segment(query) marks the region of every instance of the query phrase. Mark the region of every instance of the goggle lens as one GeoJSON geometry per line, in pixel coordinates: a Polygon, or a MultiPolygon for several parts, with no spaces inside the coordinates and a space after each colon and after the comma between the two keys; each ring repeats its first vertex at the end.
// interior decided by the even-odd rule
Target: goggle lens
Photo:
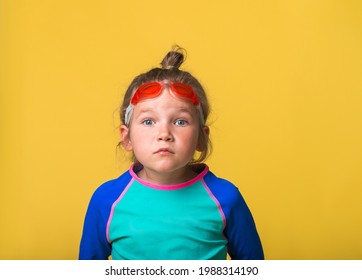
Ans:
{"type": "Polygon", "coordinates": [[[132,98],[131,103],[132,105],[136,105],[140,101],[144,99],[157,97],[162,91],[164,85],[169,85],[172,92],[178,97],[191,101],[195,106],[200,105],[196,95],[193,90],[191,86],[178,82],[150,82],[140,86],[137,90],[132,98]]]}
{"type": "Polygon", "coordinates": [[[161,93],[162,87],[162,86],[160,83],[156,82],[149,82],[151,83],[147,83],[140,86],[135,93],[131,101],[131,102],[132,105],[136,105],[140,100],[149,98],[153,98],[157,96],[161,93]]]}
{"type": "Polygon", "coordinates": [[[197,106],[199,103],[197,97],[192,88],[192,87],[186,84],[175,82],[170,85],[171,90],[180,97],[183,98],[190,100],[193,104],[197,106]]]}

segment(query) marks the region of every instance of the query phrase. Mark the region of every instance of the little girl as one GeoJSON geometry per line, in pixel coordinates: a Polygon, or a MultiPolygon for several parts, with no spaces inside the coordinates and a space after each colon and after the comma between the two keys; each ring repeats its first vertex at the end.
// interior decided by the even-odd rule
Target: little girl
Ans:
{"type": "Polygon", "coordinates": [[[210,151],[209,129],[205,124],[210,111],[207,97],[200,83],[189,73],[178,69],[185,59],[181,49],[177,48],[166,55],[161,64],[163,68],[156,68],[138,76],[134,79],[126,92],[121,109],[120,144],[125,150],[133,153],[133,164],[130,169],[118,178],[105,183],[98,188],[93,195],[86,214],[79,255],[79,259],[103,259],[142,260],[160,259],[197,260],[216,259],[225,260],[228,253],[232,259],[263,259],[263,249],[251,214],[244,200],[236,187],[226,180],[216,177],[203,162],[210,151]]]}

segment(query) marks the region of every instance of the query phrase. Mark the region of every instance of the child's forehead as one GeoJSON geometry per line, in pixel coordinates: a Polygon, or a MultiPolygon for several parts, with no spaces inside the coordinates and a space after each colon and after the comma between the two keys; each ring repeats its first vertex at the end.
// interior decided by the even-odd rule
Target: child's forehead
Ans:
{"type": "Polygon", "coordinates": [[[159,96],[151,98],[147,98],[142,100],[138,103],[134,105],[136,110],[143,111],[156,111],[161,109],[167,111],[177,110],[178,111],[193,111],[195,106],[191,103],[190,102],[177,97],[170,93],[168,89],[164,89],[162,93],[159,96]]]}
{"type": "Polygon", "coordinates": [[[157,108],[150,106],[136,106],[135,111],[138,114],[144,114],[151,113],[161,115],[163,115],[175,113],[184,113],[193,114],[194,110],[195,109],[187,107],[179,106],[171,106],[167,108],[161,110],[157,108]]]}
{"type": "Polygon", "coordinates": [[[189,105],[185,103],[186,107],[181,104],[179,105],[169,105],[165,104],[164,106],[153,106],[150,104],[145,103],[147,102],[141,103],[137,104],[135,107],[135,114],[139,115],[144,114],[152,114],[161,116],[164,115],[169,115],[185,113],[193,116],[196,110],[197,109],[190,106],[186,106],[189,105]]]}

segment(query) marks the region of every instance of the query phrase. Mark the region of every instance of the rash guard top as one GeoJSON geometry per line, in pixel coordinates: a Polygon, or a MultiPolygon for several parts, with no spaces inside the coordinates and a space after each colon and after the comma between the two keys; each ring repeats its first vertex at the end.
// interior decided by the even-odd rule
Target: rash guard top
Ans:
{"type": "Polygon", "coordinates": [[[80,246],[79,259],[107,259],[112,255],[112,259],[135,260],[172,260],[187,260],[226,259],[227,252],[232,259],[264,259],[262,246],[254,221],[246,203],[237,188],[230,182],[215,176],[206,165],[196,165],[192,167],[198,174],[195,178],[182,184],[161,186],[146,182],[137,176],[140,167],[133,166],[126,172],[118,178],[102,184],[94,193],[89,204],[84,223],[83,233],[80,246]]]}

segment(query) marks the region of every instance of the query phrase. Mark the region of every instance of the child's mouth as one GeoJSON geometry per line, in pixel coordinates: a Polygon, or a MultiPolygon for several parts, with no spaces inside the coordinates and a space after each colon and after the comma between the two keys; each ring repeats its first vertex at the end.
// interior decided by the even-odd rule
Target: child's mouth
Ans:
{"type": "Polygon", "coordinates": [[[163,155],[167,155],[172,154],[174,153],[170,150],[166,148],[163,148],[158,150],[154,153],[156,154],[163,155]]]}

